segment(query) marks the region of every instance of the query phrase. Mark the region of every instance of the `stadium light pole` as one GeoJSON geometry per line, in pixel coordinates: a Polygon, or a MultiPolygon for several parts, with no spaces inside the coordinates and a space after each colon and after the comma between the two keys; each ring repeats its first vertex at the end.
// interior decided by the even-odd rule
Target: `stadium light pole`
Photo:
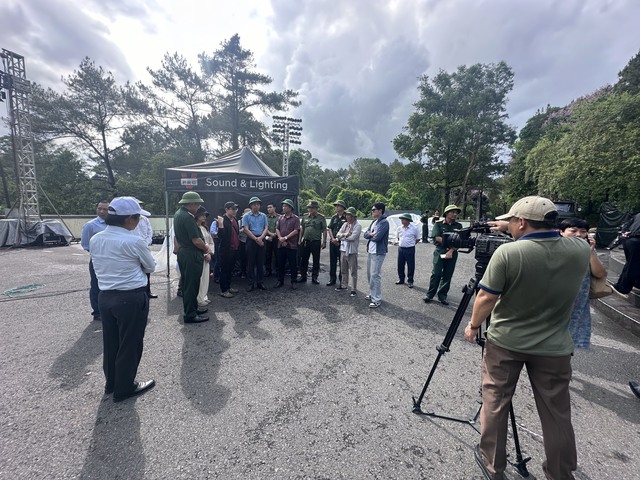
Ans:
{"type": "Polygon", "coordinates": [[[301,128],[302,119],[294,118],[283,116],[273,116],[273,124],[272,128],[274,140],[282,147],[283,157],[283,167],[282,176],[289,176],[289,145],[294,144],[301,145],[300,137],[303,129],[301,128]]]}

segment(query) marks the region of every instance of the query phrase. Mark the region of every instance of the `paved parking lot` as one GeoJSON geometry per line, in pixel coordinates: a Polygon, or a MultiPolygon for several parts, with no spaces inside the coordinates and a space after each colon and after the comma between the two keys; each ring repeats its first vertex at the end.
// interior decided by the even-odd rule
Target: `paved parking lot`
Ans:
{"type": "MultiPolygon", "coordinates": [[[[358,293],[356,299],[325,286],[329,274],[321,273],[319,286],[308,284],[293,292],[285,290],[245,293],[238,278],[234,284],[242,290],[234,300],[212,295],[211,322],[184,326],[180,319],[181,301],[175,297],[176,284],[162,273],[152,274],[153,289],[160,297],[152,302],[139,379],[156,378],[157,388],[140,397],[116,404],[103,395],[101,324],[91,321],[88,297],[88,256],[77,245],[50,249],[0,249],[0,291],[38,284],[43,287],[12,297],[0,294],[0,479],[201,479],[210,478],[233,479],[482,479],[471,453],[480,436],[468,425],[412,414],[412,398],[420,392],[461,297],[460,289],[474,273],[474,257],[462,254],[454,277],[450,307],[421,302],[430,271],[432,245],[418,245],[416,289],[394,285],[396,250],[392,246],[383,269],[383,306],[371,311],[366,300],[366,258],[362,245],[358,293]]],[[[575,353],[572,389],[573,415],[578,442],[579,466],[576,478],[596,480],[640,478],[640,401],[631,394],[626,382],[640,378],[640,340],[594,312],[593,348],[575,353]]],[[[480,347],[465,343],[461,327],[448,352],[441,361],[422,408],[464,417],[476,412],[480,374],[480,347]]],[[[514,401],[523,453],[530,458],[530,478],[542,478],[543,449],[532,394],[524,375],[514,401]]],[[[329,254],[322,252],[323,267],[329,254]]]]}

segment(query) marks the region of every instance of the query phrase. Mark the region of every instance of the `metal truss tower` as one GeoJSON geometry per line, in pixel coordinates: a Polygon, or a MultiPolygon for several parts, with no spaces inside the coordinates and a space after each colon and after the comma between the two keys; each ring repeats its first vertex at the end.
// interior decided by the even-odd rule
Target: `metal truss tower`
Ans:
{"type": "Polygon", "coordinates": [[[26,74],[24,57],[8,50],[2,49],[0,56],[2,60],[2,71],[0,71],[0,93],[7,89],[9,99],[8,103],[9,117],[12,136],[14,159],[18,184],[19,202],[18,208],[19,216],[27,224],[41,220],[38,199],[32,131],[29,107],[29,96],[31,92],[30,82],[26,78],[26,74]]]}
{"type": "Polygon", "coordinates": [[[294,118],[279,116],[272,116],[274,121],[273,126],[274,138],[277,143],[281,145],[283,153],[283,176],[289,176],[289,144],[301,144],[300,138],[302,130],[301,124],[302,120],[294,118]]]}

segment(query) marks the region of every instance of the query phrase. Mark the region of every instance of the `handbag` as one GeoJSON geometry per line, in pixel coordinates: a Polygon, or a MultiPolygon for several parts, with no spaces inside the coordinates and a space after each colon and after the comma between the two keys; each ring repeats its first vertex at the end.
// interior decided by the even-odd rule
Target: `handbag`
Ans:
{"type": "Polygon", "coordinates": [[[598,278],[592,275],[591,276],[589,295],[589,299],[596,299],[605,297],[613,293],[611,286],[606,282],[606,277],[598,278]]]}

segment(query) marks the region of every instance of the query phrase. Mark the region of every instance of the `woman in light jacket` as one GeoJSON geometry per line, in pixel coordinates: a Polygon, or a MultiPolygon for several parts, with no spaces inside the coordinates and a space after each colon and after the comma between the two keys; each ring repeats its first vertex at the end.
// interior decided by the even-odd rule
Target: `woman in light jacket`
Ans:
{"type": "Polygon", "coordinates": [[[349,207],[345,212],[347,221],[344,223],[336,236],[337,239],[341,241],[340,250],[341,279],[340,286],[335,289],[337,291],[347,290],[349,286],[349,273],[351,273],[352,281],[352,286],[350,296],[355,298],[357,286],[358,254],[359,241],[361,233],[361,227],[356,218],[356,211],[354,207],[349,207]]]}

